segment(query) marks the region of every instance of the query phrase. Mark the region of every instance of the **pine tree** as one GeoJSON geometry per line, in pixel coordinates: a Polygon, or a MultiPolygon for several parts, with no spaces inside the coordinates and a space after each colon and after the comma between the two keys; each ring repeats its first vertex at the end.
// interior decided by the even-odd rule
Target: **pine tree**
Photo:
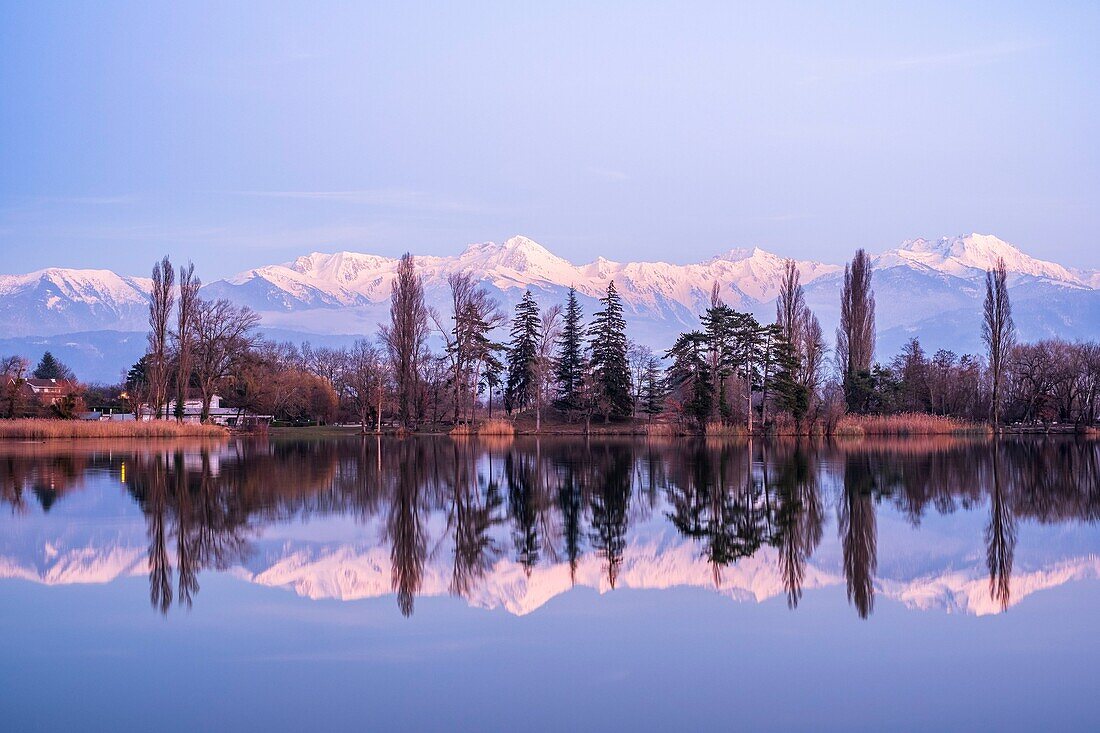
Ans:
{"type": "Polygon", "coordinates": [[[766,386],[767,390],[773,395],[775,407],[779,410],[789,412],[800,429],[809,409],[810,391],[799,378],[802,361],[794,346],[780,334],[773,346],[772,364],[766,386]]]}
{"type": "Polygon", "coordinates": [[[74,380],[74,375],[72,370],[54,357],[50,351],[46,351],[33,372],[32,376],[37,379],[74,380]]]}
{"type": "Polygon", "coordinates": [[[564,411],[572,411],[580,408],[580,392],[584,374],[584,361],[583,344],[584,328],[581,321],[582,313],[575,289],[571,287],[568,294],[559,346],[556,380],[558,384],[558,407],[564,411]]]}
{"type": "Polygon", "coordinates": [[[507,350],[508,360],[508,372],[505,393],[505,407],[510,412],[517,409],[521,409],[531,403],[535,396],[536,382],[536,361],[538,357],[538,344],[540,325],[539,307],[528,290],[519,304],[517,304],[510,334],[511,339],[507,350]]]}
{"type": "Polygon", "coordinates": [[[711,412],[723,418],[729,418],[732,411],[727,392],[728,380],[737,370],[741,353],[738,347],[736,330],[743,314],[738,313],[720,301],[715,295],[711,306],[700,319],[703,326],[703,337],[708,365],[708,376],[711,381],[711,390],[714,396],[712,401],[711,412]]]}
{"type": "Polygon", "coordinates": [[[761,326],[752,314],[735,312],[732,330],[734,340],[736,344],[734,361],[736,373],[740,376],[745,385],[747,402],[746,408],[747,418],[747,429],[750,434],[753,430],[754,409],[753,404],[753,392],[762,389],[763,375],[762,365],[765,360],[766,342],[765,336],[768,332],[768,327],[761,326]]]}
{"type": "Polygon", "coordinates": [[[641,408],[646,415],[651,418],[663,412],[666,393],[664,381],[661,376],[659,360],[655,357],[651,357],[647,363],[642,380],[641,399],[642,403],[641,408]]]}
{"type": "Polygon", "coordinates": [[[621,301],[611,280],[604,298],[599,299],[604,309],[594,314],[589,334],[590,366],[594,378],[598,410],[606,419],[627,417],[632,413],[631,380],[627,352],[626,326],[621,301]]]}
{"type": "Polygon", "coordinates": [[[479,392],[483,391],[487,392],[488,419],[492,419],[492,412],[494,391],[502,384],[502,376],[505,370],[505,366],[495,353],[501,349],[500,345],[494,344],[495,348],[486,352],[484,358],[479,385],[479,392]]]}
{"type": "Polygon", "coordinates": [[[713,382],[707,355],[706,336],[697,330],[680,335],[673,346],[665,356],[673,361],[667,371],[667,385],[681,395],[684,413],[698,422],[701,428],[705,425],[713,409],[714,395],[713,382]]]}

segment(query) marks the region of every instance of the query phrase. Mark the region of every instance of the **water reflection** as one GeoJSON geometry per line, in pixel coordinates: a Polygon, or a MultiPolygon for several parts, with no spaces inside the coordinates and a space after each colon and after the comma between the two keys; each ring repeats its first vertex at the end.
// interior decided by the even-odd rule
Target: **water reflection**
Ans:
{"type": "MultiPolygon", "coordinates": [[[[607,591],[620,586],[629,558],[632,588],[695,585],[697,563],[719,592],[768,598],[772,582],[793,610],[807,587],[833,583],[827,563],[812,567],[834,507],[839,556],[837,571],[856,614],[866,619],[883,591],[916,605],[938,580],[935,572],[879,580],[881,512],[888,511],[916,529],[930,516],[984,512],[984,551],[989,600],[997,610],[1007,609],[1014,598],[1013,570],[1021,521],[1043,525],[1094,524],[1100,512],[1100,449],[1096,442],[1067,440],[971,441],[952,439],[839,443],[681,440],[656,441],[549,439],[479,440],[369,438],[331,441],[59,446],[25,444],[0,446],[0,500],[11,509],[10,528],[30,521],[34,501],[53,528],[66,525],[55,509],[91,480],[121,483],[144,519],[144,569],[148,574],[150,604],[161,613],[196,602],[202,572],[241,569],[256,582],[292,586],[305,595],[347,597],[395,593],[401,614],[412,615],[417,596],[442,590],[481,605],[501,604],[522,613],[581,581],[607,591]],[[291,528],[323,527],[326,520],[349,519],[364,532],[351,543],[308,536],[293,540],[291,528]],[[265,537],[275,529],[282,540],[265,537]]],[[[3,546],[5,576],[46,579],[37,544],[3,546]]],[[[965,590],[942,587],[934,592],[965,595],[965,590]]],[[[1080,572],[1062,564],[1062,576],[1080,572]]]]}

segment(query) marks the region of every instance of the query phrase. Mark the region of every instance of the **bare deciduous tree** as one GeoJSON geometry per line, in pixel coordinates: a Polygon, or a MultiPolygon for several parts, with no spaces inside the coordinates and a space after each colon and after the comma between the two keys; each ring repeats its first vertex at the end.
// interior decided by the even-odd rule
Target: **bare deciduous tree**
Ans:
{"type": "Polygon", "coordinates": [[[361,432],[367,433],[367,420],[375,410],[375,430],[380,433],[381,423],[381,398],[384,393],[385,367],[381,351],[367,340],[361,339],[356,341],[348,353],[344,378],[346,394],[359,420],[361,432]]]}
{"type": "Polygon", "coordinates": [[[433,312],[433,319],[446,344],[445,350],[449,365],[453,413],[453,422],[457,424],[463,419],[468,422],[473,419],[482,367],[497,346],[489,338],[490,332],[503,324],[505,317],[496,301],[483,289],[478,287],[469,273],[455,273],[448,277],[452,298],[452,326],[448,328],[439,315],[433,312]]]}
{"type": "Polygon", "coordinates": [[[850,409],[862,409],[862,401],[857,394],[857,378],[869,371],[873,357],[876,336],[875,321],[875,298],[871,287],[872,273],[870,258],[863,249],[858,249],[851,263],[845,266],[841,303],[840,325],[837,330],[837,354],[838,367],[843,377],[847,402],[850,409]]]}
{"type": "Polygon", "coordinates": [[[647,374],[655,357],[650,347],[631,340],[628,344],[627,355],[630,368],[633,391],[633,404],[632,417],[636,417],[640,408],[644,407],[643,400],[643,392],[647,383],[647,374]]]}
{"type": "Polygon", "coordinates": [[[805,301],[803,289],[800,282],[800,275],[796,262],[792,259],[787,259],[784,264],[784,270],[780,284],[780,288],[776,304],[776,322],[779,326],[785,339],[798,351],[808,311],[805,301]]]}
{"type": "Polygon", "coordinates": [[[561,335],[562,327],[562,308],[559,303],[541,313],[539,336],[536,347],[536,356],[533,367],[535,382],[536,431],[541,431],[541,414],[543,405],[548,401],[551,389],[551,381],[556,369],[554,356],[555,346],[561,335]]]}
{"type": "Polygon", "coordinates": [[[984,303],[984,315],[982,327],[982,338],[987,347],[992,388],[991,419],[995,430],[999,427],[1002,391],[1007,363],[1015,341],[1014,326],[1007,286],[1007,276],[1004,258],[998,258],[995,268],[986,272],[986,291],[984,303]]]}
{"type": "Polygon", "coordinates": [[[23,387],[29,367],[29,362],[21,356],[11,356],[0,359],[0,403],[0,416],[7,418],[20,417],[24,408],[23,402],[24,398],[23,387]]]}
{"type": "Polygon", "coordinates": [[[224,298],[212,301],[197,300],[195,325],[196,347],[194,372],[198,383],[202,400],[201,420],[205,423],[209,418],[211,401],[222,381],[232,375],[234,369],[253,347],[256,340],[253,330],[259,322],[259,316],[248,307],[235,305],[224,298]]]}
{"type": "Polygon", "coordinates": [[[198,293],[201,286],[201,280],[194,276],[194,264],[188,263],[187,267],[179,266],[179,295],[177,325],[175,335],[177,372],[176,381],[177,385],[175,415],[177,421],[183,422],[184,404],[193,373],[192,360],[194,346],[196,313],[198,305],[198,293]]]}
{"type": "Polygon", "coordinates": [[[154,416],[159,418],[166,403],[168,390],[168,342],[171,316],[174,299],[174,270],[168,257],[168,255],[155,264],[152,271],[152,286],[149,310],[149,319],[150,331],[148,335],[149,354],[148,367],[149,401],[154,416]]]}
{"type": "Polygon", "coordinates": [[[402,428],[409,429],[418,413],[421,386],[421,367],[426,355],[426,344],[428,333],[428,311],[424,299],[422,279],[416,273],[413,255],[406,253],[400,260],[391,295],[390,324],[382,327],[381,338],[386,346],[390,361],[396,390],[397,416],[402,428]]]}

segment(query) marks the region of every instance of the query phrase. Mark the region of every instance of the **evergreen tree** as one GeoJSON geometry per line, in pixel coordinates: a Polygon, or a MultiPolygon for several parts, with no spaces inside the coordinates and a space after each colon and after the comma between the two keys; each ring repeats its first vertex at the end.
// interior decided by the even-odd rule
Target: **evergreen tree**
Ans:
{"type": "Polygon", "coordinates": [[[745,384],[747,403],[746,407],[748,432],[752,433],[754,412],[753,403],[753,393],[763,387],[764,364],[766,360],[768,327],[761,326],[751,314],[734,312],[732,330],[736,346],[734,360],[735,370],[745,384]]]}
{"type": "Polygon", "coordinates": [[[604,309],[594,314],[589,334],[590,366],[594,379],[598,409],[606,419],[627,417],[632,413],[631,380],[627,351],[626,327],[621,301],[611,280],[604,298],[599,299],[604,309]]]}
{"type": "Polygon", "coordinates": [[[46,351],[33,372],[32,376],[37,379],[73,380],[75,377],[72,370],[54,357],[50,351],[46,351]]]}
{"type": "Polygon", "coordinates": [[[680,335],[674,345],[665,356],[673,360],[667,372],[667,382],[669,387],[677,391],[681,396],[684,413],[698,422],[702,428],[710,416],[713,407],[714,395],[713,383],[707,356],[706,336],[697,330],[680,335]]]}
{"type": "Polygon", "coordinates": [[[531,403],[535,397],[539,332],[541,323],[539,309],[529,289],[516,307],[510,335],[511,339],[507,350],[508,360],[508,372],[505,393],[505,407],[510,412],[522,408],[531,403]]]}
{"type": "Polygon", "coordinates": [[[794,346],[780,333],[774,345],[772,360],[766,387],[773,396],[775,405],[778,410],[789,412],[800,428],[809,409],[810,391],[799,378],[802,361],[794,346]]]}
{"type": "Polygon", "coordinates": [[[584,328],[581,321],[582,313],[575,289],[570,287],[564,315],[558,353],[556,380],[558,384],[558,407],[566,412],[580,409],[580,393],[584,375],[584,361],[583,344],[584,328]]]}
{"type": "Polygon", "coordinates": [[[502,377],[506,367],[496,354],[502,347],[498,344],[494,344],[495,348],[485,352],[480,381],[478,387],[480,392],[487,391],[488,418],[492,419],[492,408],[494,391],[502,384],[502,377]]]}
{"type": "Polygon", "coordinates": [[[659,360],[655,357],[651,357],[648,361],[642,378],[641,401],[641,409],[650,418],[663,412],[666,392],[664,382],[661,376],[659,360]]]}
{"type": "Polygon", "coordinates": [[[729,378],[737,371],[740,351],[738,347],[736,329],[740,322],[739,314],[715,297],[711,306],[701,317],[708,370],[708,376],[712,383],[710,388],[714,398],[711,402],[711,412],[714,416],[728,419],[732,411],[727,392],[729,378]]]}

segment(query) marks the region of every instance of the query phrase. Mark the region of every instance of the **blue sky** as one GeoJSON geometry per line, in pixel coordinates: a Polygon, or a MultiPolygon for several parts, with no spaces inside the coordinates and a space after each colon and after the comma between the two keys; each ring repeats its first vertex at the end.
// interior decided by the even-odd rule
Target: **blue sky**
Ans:
{"type": "Polygon", "coordinates": [[[222,4],[218,3],[0,3],[0,272],[21,272],[46,266],[99,266],[142,275],[160,253],[195,261],[205,280],[312,251],[454,253],[467,243],[527,234],[567,258],[698,260],[736,246],[761,246],[783,254],[839,261],[860,245],[877,251],[907,238],[978,231],[998,234],[1033,254],[1083,267],[1100,267],[1100,52],[1100,5],[1093,3],[476,3],[222,4]]]}

